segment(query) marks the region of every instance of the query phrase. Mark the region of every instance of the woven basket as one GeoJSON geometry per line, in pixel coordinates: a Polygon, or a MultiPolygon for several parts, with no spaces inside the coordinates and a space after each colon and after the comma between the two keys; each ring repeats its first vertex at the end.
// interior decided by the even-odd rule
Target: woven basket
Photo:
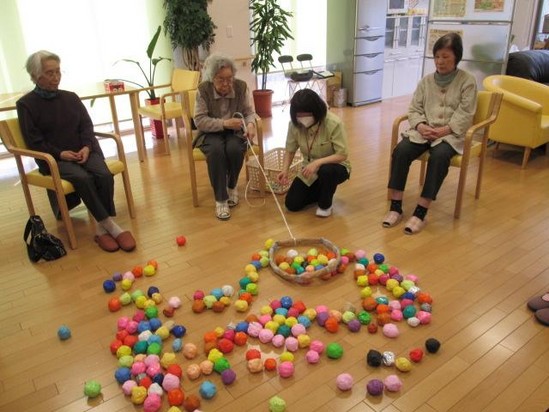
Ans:
{"type": "MultiPolygon", "coordinates": [[[[296,152],[288,173],[288,183],[284,184],[280,184],[277,180],[278,174],[282,171],[285,149],[283,148],[275,148],[264,153],[264,170],[267,177],[267,186],[266,190],[278,194],[283,194],[287,192],[292,182],[301,169],[302,157],[300,151],[296,152]]],[[[246,165],[250,179],[249,186],[250,190],[260,190],[262,172],[255,157],[247,161],[246,165]]]]}
{"type": "Polygon", "coordinates": [[[270,264],[273,271],[282,278],[286,280],[301,284],[309,284],[316,279],[326,280],[332,277],[336,271],[341,261],[341,255],[338,247],[326,239],[322,238],[318,238],[314,239],[301,239],[281,241],[275,241],[269,251],[270,264]],[[311,272],[304,272],[301,274],[290,274],[280,269],[275,262],[276,253],[282,248],[292,248],[302,246],[313,247],[321,245],[334,253],[336,257],[328,263],[328,265],[321,269],[311,272]]]}

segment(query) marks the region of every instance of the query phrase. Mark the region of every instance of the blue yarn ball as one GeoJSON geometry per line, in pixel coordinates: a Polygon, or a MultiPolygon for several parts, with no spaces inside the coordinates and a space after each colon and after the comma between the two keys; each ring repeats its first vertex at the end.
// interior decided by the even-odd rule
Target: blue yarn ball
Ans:
{"type": "Polygon", "coordinates": [[[286,317],[288,314],[288,309],[284,307],[280,307],[280,308],[275,309],[275,314],[281,315],[286,317]]]}
{"type": "Polygon", "coordinates": [[[151,335],[147,340],[147,344],[148,342],[149,346],[154,343],[158,343],[158,344],[162,345],[162,338],[158,335],[151,335]]]}
{"type": "Polygon", "coordinates": [[[137,327],[138,333],[140,333],[144,331],[151,330],[150,322],[145,320],[143,320],[138,323],[138,329],[137,327]]]}
{"type": "Polygon", "coordinates": [[[385,261],[385,257],[384,255],[380,253],[375,253],[373,257],[376,264],[381,264],[385,261]]]}
{"type": "Polygon", "coordinates": [[[164,376],[164,374],[162,373],[157,373],[157,374],[153,376],[152,381],[155,383],[159,384],[161,386],[163,382],[164,376]]]}
{"type": "Polygon", "coordinates": [[[305,328],[309,328],[311,325],[311,321],[307,316],[301,315],[297,318],[299,324],[302,324],[305,328]]]}
{"type": "Polygon", "coordinates": [[[211,290],[210,294],[214,296],[218,301],[222,296],[223,298],[224,294],[221,288],[215,288],[211,290]]]}
{"type": "Polygon", "coordinates": [[[106,293],[111,293],[116,289],[116,285],[114,281],[110,279],[103,281],[103,288],[106,293]]]}
{"type": "Polygon", "coordinates": [[[115,370],[115,378],[119,384],[122,384],[127,381],[131,379],[131,370],[125,367],[121,367],[115,370]]]}
{"type": "Polygon", "coordinates": [[[70,338],[71,336],[71,332],[69,328],[66,326],[64,325],[60,327],[59,328],[57,333],[60,340],[66,340],[70,338]]]}
{"type": "Polygon", "coordinates": [[[249,323],[245,321],[240,321],[242,322],[237,323],[235,327],[235,332],[243,332],[247,334],[248,326],[249,328],[249,323]]]}
{"type": "Polygon", "coordinates": [[[283,309],[284,308],[288,309],[293,306],[293,301],[291,297],[287,296],[283,296],[280,300],[280,303],[283,309]]]}
{"type": "Polygon", "coordinates": [[[184,336],[186,332],[186,328],[182,325],[176,325],[172,328],[171,333],[171,334],[177,338],[180,338],[184,336]]]}
{"type": "Polygon", "coordinates": [[[254,260],[250,262],[252,263],[251,264],[258,270],[262,268],[261,262],[258,260],[254,260]]]}
{"type": "Polygon", "coordinates": [[[217,391],[216,385],[212,382],[210,381],[206,381],[201,384],[199,391],[200,395],[205,399],[211,399],[216,395],[217,391]]]}
{"type": "Polygon", "coordinates": [[[403,299],[415,300],[416,297],[414,293],[409,292],[405,292],[404,294],[400,296],[401,301],[403,299]]]}
{"type": "Polygon", "coordinates": [[[162,321],[158,318],[152,318],[148,320],[150,328],[151,331],[155,331],[162,326],[162,321]]]}
{"type": "Polygon", "coordinates": [[[158,287],[152,286],[151,285],[148,289],[147,294],[150,299],[152,297],[154,293],[158,293],[160,292],[158,287]]]}
{"type": "Polygon", "coordinates": [[[181,339],[180,338],[176,338],[172,343],[172,350],[175,352],[180,352],[182,349],[183,343],[181,339]]]}

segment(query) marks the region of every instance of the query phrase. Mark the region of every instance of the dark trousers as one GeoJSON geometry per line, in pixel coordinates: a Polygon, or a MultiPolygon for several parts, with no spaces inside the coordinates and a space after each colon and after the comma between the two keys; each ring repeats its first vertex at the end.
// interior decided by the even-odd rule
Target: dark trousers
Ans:
{"type": "Polygon", "coordinates": [[[75,191],[82,200],[91,214],[97,221],[101,221],[111,216],[115,216],[114,193],[114,179],[103,158],[95,152],[91,152],[89,156],[88,161],[84,164],[79,164],[74,162],[58,161],[58,165],[61,177],[74,185],[75,191]]]}
{"type": "Polygon", "coordinates": [[[206,157],[209,177],[214,193],[215,201],[222,202],[228,200],[227,188],[233,189],[237,186],[238,179],[243,163],[247,147],[245,139],[231,131],[225,131],[221,133],[210,133],[205,136],[200,148],[206,157]]]}
{"type": "Polygon", "coordinates": [[[447,143],[443,141],[432,147],[430,143],[420,144],[411,142],[405,137],[396,146],[392,154],[391,170],[388,188],[400,191],[404,191],[411,163],[425,152],[429,150],[429,158],[427,164],[426,176],[421,195],[423,198],[435,200],[438,192],[444,180],[448,173],[451,158],[458,153],[447,143]]]}
{"type": "Polygon", "coordinates": [[[295,177],[285,198],[285,206],[290,211],[298,211],[310,204],[317,202],[319,207],[323,209],[331,208],[334,195],[338,185],[342,183],[349,178],[349,174],[345,166],[338,164],[323,164],[317,172],[318,178],[311,186],[307,186],[301,179],[295,177]]]}

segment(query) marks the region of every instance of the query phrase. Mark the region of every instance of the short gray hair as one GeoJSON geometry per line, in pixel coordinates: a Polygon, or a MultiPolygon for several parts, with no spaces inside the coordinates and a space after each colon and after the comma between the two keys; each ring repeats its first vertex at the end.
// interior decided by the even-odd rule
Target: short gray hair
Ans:
{"type": "Polygon", "coordinates": [[[210,54],[206,59],[204,63],[203,74],[203,80],[211,82],[218,72],[222,69],[228,67],[232,70],[233,75],[235,75],[237,71],[236,66],[234,62],[230,57],[220,54],[210,54]]]}
{"type": "Polygon", "coordinates": [[[52,52],[45,50],[41,50],[32,54],[27,58],[26,65],[26,69],[31,78],[31,80],[35,83],[42,73],[43,68],[42,64],[44,60],[54,60],[60,63],[60,57],[56,54],[52,52]]]}

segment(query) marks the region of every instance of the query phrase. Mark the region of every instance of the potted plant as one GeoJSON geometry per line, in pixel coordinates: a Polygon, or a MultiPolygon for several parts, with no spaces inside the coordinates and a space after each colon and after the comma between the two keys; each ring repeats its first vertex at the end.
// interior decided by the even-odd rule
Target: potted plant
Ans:
{"type": "MultiPolygon", "coordinates": [[[[142,88],[151,87],[155,86],[155,76],[158,63],[165,60],[170,61],[172,59],[165,57],[152,57],[161,32],[161,26],[159,25],[148,46],[146,52],[149,62],[149,66],[146,72],[139,61],[130,59],[124,59],[118,60],[115,64],[121,61],[136,64],[145,79],[145,83],[141,83],[124,79],[119,79],[125,82],[135,85],[142,88]]],[[[163,138],[163,129],[160,121],[151,119],[151,125],[152,135],[157,138],[163,138]]],[[[144,101],[149,105],[159,104],[159,98],[156,97],[155,89],[149,89],[145,91],[148,95],[150,97],[144,101]]]]}
{"type": "Polygon", "coordinates": [[[251,0],[250,7],[252,18],[250,25],[250,29],[252,33],[251,41],[251,45],[255,50],[255,55],[252,61],[251,66],[252,71],[257,74],[261,73],[261,89],[253,91],[254,100],[257,114],[261,117],[271,117],[272,97],[273,91],[267,88],[267,76],[272,66],[275,67],[274,53],[280,54],[285,41],[289,39],[293,39],[288,23],[288,19],[292,16],[291,12],[285,10],[278,4],[276,0],[251,0]]]}
{"type": "Polygon", "coordinates": [[[163,24],[165,34],[169,36],[173,49],[181,48],[183,61],[184,65],[190,70],[200,71],[201,66],[199,52],[199,46],[207,52],[214,42],[215,34],[214,30],[218,27],[213,22],[207,11],[207,0],[164,0],[163,6],[166,11],[166,15],[163,24]]]}

